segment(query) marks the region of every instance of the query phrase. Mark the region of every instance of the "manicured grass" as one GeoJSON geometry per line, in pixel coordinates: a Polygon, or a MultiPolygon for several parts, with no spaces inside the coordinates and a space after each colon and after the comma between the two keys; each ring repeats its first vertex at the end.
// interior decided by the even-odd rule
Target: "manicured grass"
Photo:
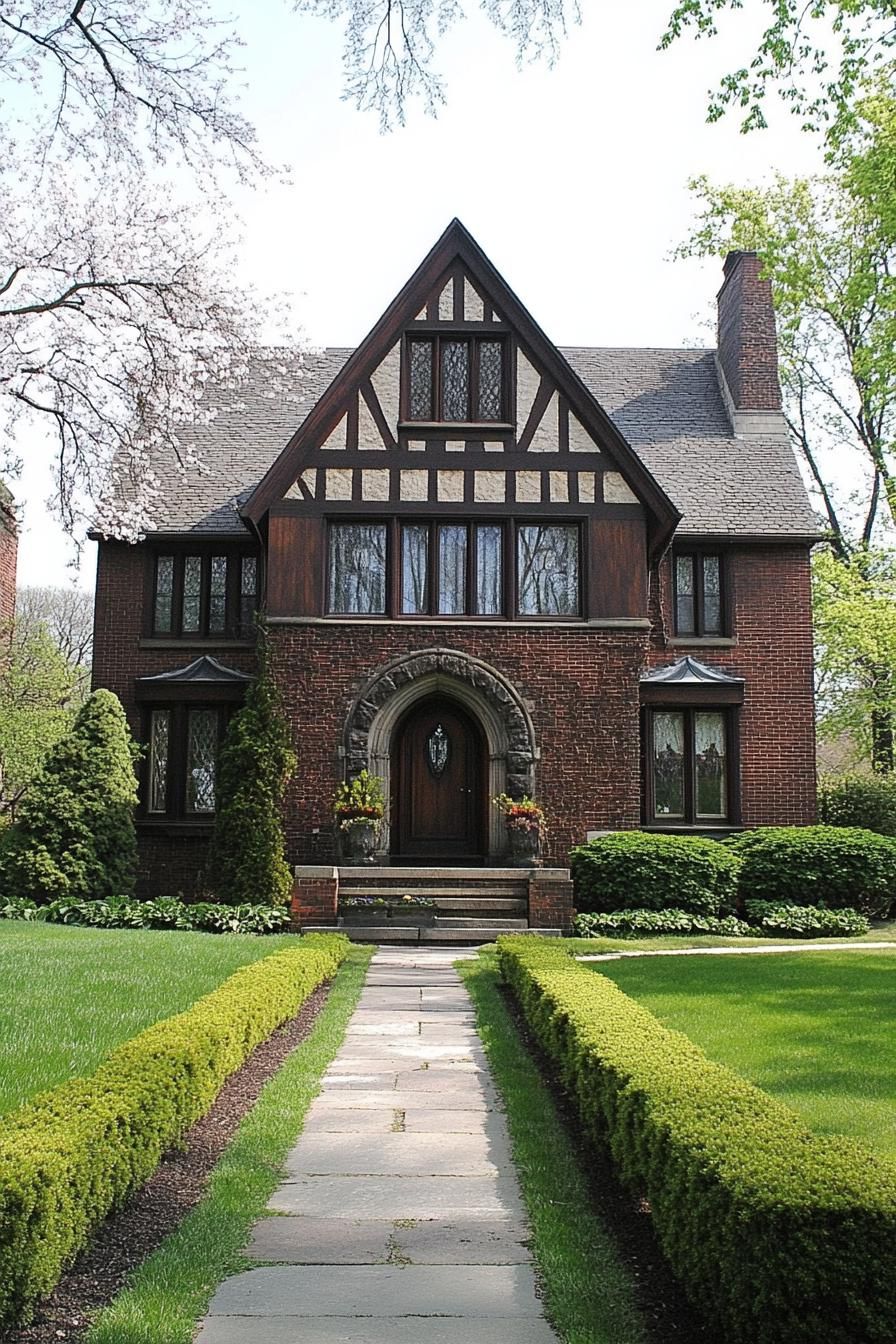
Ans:
{"type": "Polygon", "coordinates": [[[865,942],[896,942],[896,920],[874,922],[869,933],[852,938],[816,939],[781,938],[777,939],[766,936],[751,938],[731,938],[711,935],[669,935],[626,939],[603,937],[590,939],[572,938],[564,941],[564,946],[574,955],[593,955],[605,952],[645,950],[651,951],[709,947],[744,947],[794,943],[824,947],[832,942],[846,942],[858,944],[865,942]]]}
{"type": "Polygon", "coordinates": [[[478,1027],[497,1086],[504,1099],[514,1158],[533,1234],[533,1254],[543,1284],[546,1312],[564,1344],[644,1344],[649,1336],[635,1303],[634,1286],[606,1227],[590,1204],[587,1176],[558,1116],[551,1094],[518,1034],[500,992],[495,955],[486,951],[475,961],[457,963],[459,971],[474,1001],[478,1027]]]}
{"type": "Polygon", "coordinates": [[[184,1010],[239,968],[287,945],[289,936],[264,938],[241,935],[215,935],[174,931],[100,930],[0,920],[0,1114],[9,1111],[38,1092],[73,1077],[90,1074],[113,1048],[154,1022],[184,1010]]]}
{"type": "Polygon", "coordinates": [[[641,1002],[669,1026],[681,1030],[715,1060],[722,1061],[799,1112],[816,1132],[848,1134],[869,1144],[881,1154],[896,1158],[896,1039],[892,1030],[896,1014],[896,951],[851,950],[753,956],[643,958],[597,963],[593,969],[613,979],[624,991],[641,1002]]]}
{"type": "Polygon", "coordinates": [[[249,1266],[242,1252],[254,1221],[262,1215],[279,1180],[283,1161],[301,1129],[306,1110],[319,1090],[319,1080],[343,1039],[345,1028],[359,998],[372,948],[353,947],[338,973],[328,999],[307,1040],[293,1052],[265,1088],[213,1172],[206,1195],[180,1226],[134,1274],[129,1287],[102,1313],[87,1335],[84,1344],[189,1344],[219,1281],[249,1266]]]}

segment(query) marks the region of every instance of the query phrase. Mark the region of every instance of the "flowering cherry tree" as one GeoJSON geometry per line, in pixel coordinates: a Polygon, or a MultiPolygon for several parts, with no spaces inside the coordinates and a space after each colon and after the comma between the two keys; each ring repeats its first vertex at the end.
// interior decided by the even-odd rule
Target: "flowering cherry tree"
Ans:
{"type": "Polygon", "coordinates": [[[233,281],[232,242],[214,209],[226,180],[247,179],[270,172],[258,153],[252,128],[235,108],[228,93],[237,41],[206,0],[28,0],[15,9],[0,0],[0,404],[0,469],[52,438],[58,511],[71,531],[89,519],[105,532],[133,540],[151,523],[155,489],[151,456],[168,450],[184,471],[202,469],[179,442],[178,425],[216,413],[205,387],[237,387],[250,358],[272,361],[272,387],[285,351],[262,348],[278,315],[233,281]],[[169,184],[171,167],[203,193],[207,210],[173,195],[169,184]]]}

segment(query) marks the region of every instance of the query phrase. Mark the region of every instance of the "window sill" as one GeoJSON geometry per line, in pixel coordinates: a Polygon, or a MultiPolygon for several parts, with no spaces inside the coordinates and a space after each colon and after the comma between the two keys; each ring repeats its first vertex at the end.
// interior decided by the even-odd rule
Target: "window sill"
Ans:
{"type": "Polygon", "coordinates": [[[191,636],[181,638],[167,637],[143,637],[138,642],[138,648],[143,649],[173,650],[182,649],[242,649],[251,650],[255,648],[255,639],[229,639],[212,636],[191,636]]]}
{"type": "Polygon", "coordinates": [[[214,826],[214,816],[204,819],[190,819],[148,816],[136,818],[136,826],[139,833],[144,833],[183,837],[208,838],[214,826]]]}
{"type": "Polygon", "coordinates": [[[481,422],[410,421],[399,421],[398,429],[411,435],[436,434],[440,437],[454,437],[479,438],[489,434],[512,434],[515,430],[515,425],[509,422],[499,422],[495,421],[481,422]]]}
{"type": "Polygon", "coordinates": [[[657,834],[672,834],[695,835],[714,837],[724,837],[733,834],[740,834],[745,828],[739,823],[724,822],[714,825],[710,824],[688,823],[666,824],[659,822],[642,823],[641,829],[645,832],[657,834]]]}
{"type": "Polygon", "coordinates": [[[676,647],[715,648],[731,648],[737,646],[737,639],[733,637],[713,636],[675,636],[670,641],[671,645],[676,647]]]}

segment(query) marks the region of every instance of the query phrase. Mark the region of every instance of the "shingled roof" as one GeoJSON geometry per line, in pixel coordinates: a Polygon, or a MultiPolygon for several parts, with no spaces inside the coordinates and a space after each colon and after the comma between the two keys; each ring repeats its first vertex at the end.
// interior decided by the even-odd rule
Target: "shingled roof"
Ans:
{"type": "MultiPolygon", "coordinates": [[[[787,433],[734,435],[721,394],[714,350],[562,348],[561,352],[683,515],[677,535],[786,539],[818,536],[820,521],[810,506],[787,433]]],[[[261,366],[240,391],[220,404],[217,416],[210,424],[185,427],[180,438],[195,449],[204,468],[182,474],[172,459],[156,458],[152,464],[161,488],[155,509],[159,532],[243,533],[239,509],[353,351],[334,347],[305,357],[294,378],[295,397],[272,397],[261,366]]]]}

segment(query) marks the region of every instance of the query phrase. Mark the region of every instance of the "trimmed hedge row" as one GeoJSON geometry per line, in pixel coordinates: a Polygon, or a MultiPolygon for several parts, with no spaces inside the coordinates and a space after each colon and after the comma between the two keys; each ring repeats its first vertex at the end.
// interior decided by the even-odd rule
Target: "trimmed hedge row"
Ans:
{"type": "Polygon", "coordinates": [[[715,917],[734,913],[739,865],[736,859],[716,841],[695,837],[670,836],[631,831],[607,835],[574,849],[569,857],[577,907],[584,912],[610,913],[626,909],[662,909],[668,904],[690,913],[715,917]]]}
{"type": "Polygon", "coordinates": [[[334,974],[349,949],[348,940],[340,935],[309,935],[296,945],[242,968],[185,1012],[156,1023],[116,1049],[90,1078],[72,1080],[41,1095],[4,1118],[0,1147],[0,1325],[30,1319],[35,1303],[53,1289],[66,1265],[85,1245],[92,1230],[150,1177],[164,1154],[208,1110],[226,1079],[278,1025],[292,1016],[318,985],[334,974]]]}
{"type": "Polygon", "coordinates": [[[623,1181],[648,1199],[660,1245],[690,1298],[719,1321],[721,1336],[735,1344],[891,1344],[896,1313],[896,1168],[851,1140],[814,1136],[792,1110],[722,1066],[711,1062],[682,1034],[669,1030],[609,980],[575,964],[562,948],[520,936],[498,939],[500,966],[542,1047],[558,1067],[592,1139],[608,1143],[623,1181]]]}

